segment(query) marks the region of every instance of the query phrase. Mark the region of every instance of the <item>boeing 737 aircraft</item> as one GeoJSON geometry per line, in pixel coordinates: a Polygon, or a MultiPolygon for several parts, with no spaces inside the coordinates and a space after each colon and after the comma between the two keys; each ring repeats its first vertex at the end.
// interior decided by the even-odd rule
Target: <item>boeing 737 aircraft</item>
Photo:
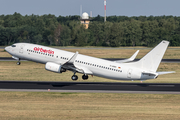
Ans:
{"type": "Polygon", "coordinates": [[[159,44],[141,59],[139,61],[133,62],[135,58],[139,51],[139,50],[130,58],[128,59],[116,61],[110,61],[84,55],[78,54],[78,52],[74,53],[66,51],[48,47],[43,46],[35,44],[23,43],[17,43],[7,47],[5,49],[8,53],[12,55],[12,58],[16,59],[18,61],[16,65],[20,65],[20,59],[24,59],[45,64],[45,69],[50,71],[59,73],[66,72],[66,70],[71,70],[74,74],[71,78],[73,80],[77,80],[78,78],[79,77],[75,74],[78,72],[83,74],[82,77],[83,81],[88,79],[88,75],[92,75],[106,78],[110,79],[121,80],[141,80],[154,79],[158,77],[158,75],[164,74],[173,73],[172,71],[168,72],[156,72],[158,67],[165,52],[168,46],[169,42],[167,41],[163,41],[159,44]]]}

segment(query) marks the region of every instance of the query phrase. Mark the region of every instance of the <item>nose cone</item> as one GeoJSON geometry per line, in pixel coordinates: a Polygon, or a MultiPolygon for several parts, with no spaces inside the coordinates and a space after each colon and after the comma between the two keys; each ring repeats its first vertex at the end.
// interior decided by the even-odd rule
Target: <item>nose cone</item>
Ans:
{"type": "Polygon", "coordinates": [[[5,47],[6,52],[8,48],[9,47],[5,47]]]}
{"type": "Polygon", "coordinates": [[[5,46],[5,50],[8,52],[9,52],[9,48],[10,49],[8,45],[6,48],[5,46]]]}

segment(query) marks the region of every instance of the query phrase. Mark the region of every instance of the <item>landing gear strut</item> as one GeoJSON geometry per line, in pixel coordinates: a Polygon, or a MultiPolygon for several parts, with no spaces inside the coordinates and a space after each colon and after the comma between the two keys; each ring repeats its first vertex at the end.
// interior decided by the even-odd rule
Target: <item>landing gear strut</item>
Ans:
{"type": "Polygon", "coordinates": [[[82,77],[83,80],[87,80],[88,79],[88,75],[85,75],[85,73],[82,77]]]}
{"type": "Polygon", "coordinates": [[[76,76],[74,72],[74,75],[70,78],[74,81],[76,81],[78,78],[77,74],[76,76]]]}
{"type": "Polygon", "coordinates": [[[17,64],[18,65],[22,64],[21,63],[19,58],[17,64]]]}

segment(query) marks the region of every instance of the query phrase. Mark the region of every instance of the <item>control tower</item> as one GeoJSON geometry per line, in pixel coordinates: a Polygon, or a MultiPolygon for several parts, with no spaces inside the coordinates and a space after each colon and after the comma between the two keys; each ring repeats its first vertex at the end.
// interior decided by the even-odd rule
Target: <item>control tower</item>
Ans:
{"type": "Polygon", "coordinates": [[[83,24],[84,24],[86,29],[88,29],[90,20],[91,20],[89,17],[88,13],[84,12],[81,17],[80,20],[82,25],[83,24]]]}

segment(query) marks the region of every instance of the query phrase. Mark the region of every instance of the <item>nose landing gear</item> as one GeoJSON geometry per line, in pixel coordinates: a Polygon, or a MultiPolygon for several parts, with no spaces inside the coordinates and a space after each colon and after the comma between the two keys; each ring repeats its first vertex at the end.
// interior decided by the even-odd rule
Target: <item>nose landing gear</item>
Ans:
{"type": "Polygon", "coordinates": [[[20,59],[19,57],[17,64],[18,65],[20,65],[21,64],[20,59]]]}
{"type": "Polygon", "coordinates": [[[20,65],[22,63],[19,61],[18,60],[17,65],[20,65]]]}

